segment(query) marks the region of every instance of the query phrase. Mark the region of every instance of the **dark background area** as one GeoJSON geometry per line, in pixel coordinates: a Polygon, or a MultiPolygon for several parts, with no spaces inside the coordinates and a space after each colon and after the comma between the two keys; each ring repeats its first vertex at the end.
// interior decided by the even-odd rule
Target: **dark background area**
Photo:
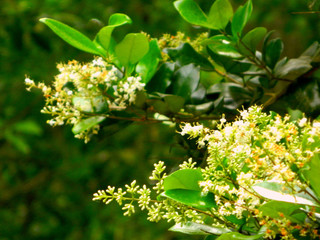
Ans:
{"type": "MultiPolygon", "coordinates": [[[[147,32],[153,37],[159,37],[164,33],[174,34],[180,30],[192,37],[203,30],[192,27],[183,21],[173,7],[172,1],[166,0],[120,0],[93,1],[89,0],[2,0],[0,4],[0,239],[110,239],[121,240],[152,239],[157,240],[200,239],[166,231],[172,225],[167,223],[149,223],[146,219],[146,214],[139,212],[131,218],[123,217],[121,209],[115,204],[106,206],[101,203],[91,201],[93,193],[110,185],[123,186],[135,179],[141,184],[147,183],[155,162],[163,159],[169,167],[174,167],[186,158],[186,152],[176,142],[175,130],[165,125],[146,125],[132,124],[127,127],[119,127],[114,135],[104,131],[87,144],[74,138],[70,127],[51,127],[45,123],[48,117],[39,113],[44,103],[40,92],[34,91],[30,93],[25,90],[24,79],[26,75],[37,81],[50,82],[57,73],[56,63],[75,59],[81,61],[90,61],[93,57],[69,46],[52,33],[46,26],[37,20],[42,17],[51,17],[69,25],[92,37],[107,22],[110,15],[117,12],[125,13],[132,18],[134,24],[120,28],[115,31],[116,38],[120,39],[128,32],[147,32]]],[[[263,26],[276,31],[274,35],[283,38],[285,45],[285,54],[291,57],[297,56],[315,40],[319,40],[319,14],[295,14],[291,12],[308,11],[308,0],[271,0],[267,1],[253,0],[254,10],[248,29],[258,26],[263,26]]],[[[208,11],[213,1],[199,0],[200,6],[208,11]]],[[[233,0],[232,4],[236,7],[245,1],[233,0]]]]}

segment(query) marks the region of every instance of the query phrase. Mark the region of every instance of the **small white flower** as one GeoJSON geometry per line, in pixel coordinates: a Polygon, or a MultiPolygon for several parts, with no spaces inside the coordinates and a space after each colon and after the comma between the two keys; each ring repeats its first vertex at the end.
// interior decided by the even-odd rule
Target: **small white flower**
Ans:
{"type": "Polygon", "coordinates": [[[34,81],[29,78],[26,78],[25,80],[25,84],[29,85],[33,85],[34,83],[34,81]]]}
{"type": "Polygon", "coordinates": [[[301,127],[305,126],[307,122],[307,118],[303,118],[298,122],[300,123],[298,123],[300,127],[301,127]]]}

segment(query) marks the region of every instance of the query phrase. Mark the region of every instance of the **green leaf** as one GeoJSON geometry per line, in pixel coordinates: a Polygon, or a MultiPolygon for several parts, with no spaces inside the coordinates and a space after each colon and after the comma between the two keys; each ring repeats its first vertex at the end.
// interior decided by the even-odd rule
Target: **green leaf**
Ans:
{"type": "Polygon", "coordinates": [[[179,170],[174,172],[168,176],[164,179],[164,190],[166,191],[174,189],[185,189],[190,190],[201,191],[201,187],[200,189],[198,182],[203,181],[203,177],[200,169],[182,169],[184,170],[179,170]]]}
{"type": "Polygon", "coordinates": [[[84,119],[75,124],[73,128],[72,127],[72,131],[74,134],[78,134],[84,131],[89,129],[98,124],[104,120],[106,119],[106,117],[100,116],[95,116],[93,117],[89,117],[91,118],[84,119]]]}
{"type": "MultiPolygon", "coordinates": [[[[319,206],[319,204],[311,197],[307,194],[303,192],[299,191],[302,190],[297,187],[296,188],[294,192],[293,190],[288,188],[288,186],[275,182],[271,182],[267,181],[265,182],[257,183],[252,187],[255,192],[256,192],[263,197],[273,200],[298,204],[313,206],[319,206]]],[[[313,193],[311,189],[307,189],[311,194],[313,193]]]]}
{"type": "Polygon", "coordinates": [[[189,64],[182,67],[175,73],[175,79],[173,83],[172,84],[172,91],[174,95],[177,95],[182,97],[186,99],[189,99],[192,93],[197,89],[199,82],[200,78],[200,74],[199,67],[197,67],[193,64],[189,64]]]}
{"type": "Polygon", "coordinates": [[[267,32],[267,29],[263,27],[257,27],[252,30],[245,35],[242,40],[242,43],[239,43],[239,47],[241,52],[245,54],[255,53],[256,51],[257,45],[258,45],[260,41],[262,41],[265,36],[267,32]],[[243,45],[244,43],[244,47],[243,45]]]}
{"type": "Polygon", "coordinates": [[[159,69],[148,83],[146,86],[147,93],[148,92],[157,92],[164,93],[169,85],[171,84],[171,80],[174,72],[175,64],[170,62],[165,62],[167,63],[162,64],[159,69]]]}
{"type": "Polygon", "coordinates": [[[187,222],[183,224],[182,223],[178,223],[174,225],[174,226],[169,229],[169,231],[179,232],[192,235],[207,235],[211,234],[215,235],[219,235],[230,232],[232,231],[226,228],[216,227],[214,227],[202,224],[191,222],[187,222]]]}
{"type": "Polygon", "coordinates": [[[232,33],[235,38],[239,38],[242,34],[243,29],[251,16],[252,10],[252,1],[250,0],[248,0],[246,4],[244,6],[240,6],[235,13],[233,17],[231,27],[232,33]]]}
{"type": "Polygon", "coordinates": [[[217,35],[208,39],[207,42],[209,49],[213,51],[215,53],[222,56],[233,58],[241,58],[242,56],[234,46],[232,42],[226,37],[222,35],[217,35]]]}
{"type": "Polygon", "coordinates": [[[105,56],[105,53],[98,48],[97,47],[90,39],[78,31],[71,27],[65,24],[53,19],[45,18],[41,18],[39,21],[44,23],[45,24],[55,33],[61,38],[72,46],[86,52],[98,55],[105,56]]]}
{"type": "Polygon", "coordinates": [[[174,5],[177,10],[182,17],[184,19],[188,22],[192,24],[197,25],[204,27],[210,28],[211,27],[209,23],[206,15],[202,10],[197,3],[192,0],[179,0],[174,2],[174,5]]]}
{"type": "Polygon", "coordinates": [[[124,39],[116,46],[115,51],[116,56],[120,62],[124,67],[128,67],[135,64],[148,52],[149,48],[149,43],[147,38],[144,34],[140,33],[131,33],[126,35],[124,39]]]}
{"type": "Polygon", "coordinates": [[[217,207],[215,200],[214,194],[210,192],[206,195],[204,195],[199,191],[183,189],[172,189],[166,191],[161,194],[161,196],[166,197],[173,200],[178,202],[198,209],[205,210],[206,210],[217,207]]]}
{"type": "Polygon", "coordinates": [[[262,205],[258,210],[262,212],[263,216],[268,216],[275,219],[283,218],[283,216],[284,216],[292,222],[297,223],[302,223],[305,221],[306,215],[304,212],[300,210],[301,206],[301,205],[285,202],[274,201],[270,201],[262,205]],[[280,214],[284,214],[281,217],[280,214]]]}
{"type": "Polygon", "coordinates": [[[288,61],[283,65],[279,67],[275,68],[275,73],[276,77],[277,77],[290,80],[295,80],[302,75],[308,71],[312,68],[311,62],[311,58],[306,56],[299,58],[291,59],[288,61]]]}
{"type": "Polygon", "coordinates": [[[169,55],[171,59],[177,62],[179,66],[183,66],[192,63],[201,67],[201,69],[208,70],[214,70],[213,66],[212,65],[208,59],[200,54],[188,43],[183,43],[185,44],[182,44],[176,48],[167,48],[163,51],[165,52],[169,55]]]}
{"type": "Polygon", "coordinates": [[[263,57],[267,65],[268,66],[272,69],[274,68],[277,62],[278,62],[283,51],[284,46],[282,40],[278,38],[277,39],[273,39],[269,41],[269,42],[265,44],[265,48],[263,53],[263,57]]]}
{"type": "Polygon", "coordinates": [[[230,19],[232,18],[233,14],[233,10],[232,6],[228,0],[216,0],[211,7],[210,10],[208,17],[208,22],[210,25],[212,30],[213,29],[225,29],[230,19]]]}
{"type": "Polygon", "coordinates": [[[99,113],[106,112],[108,109],[108,105],[106,101],[103,96],[99,96],[95,97],[94,96],[90,97],[76,96],[74,97],[73,97],[72,101],[75,107],[76,108],[80,111],[88,113],[99,113]]]}
{"type": "Polygon", "coordinates": [[[249,235],[244,235],[240,233],[236,232],[231,232],[233,233],[226,233],[220,236],[217,240],[251,240],[262,239],[262,236],[265,234],[249,235]]]}
{"type": "Polygon", "coordinates": [[[94,42],[98,44],[103,47],[104,50],[108,52],[110,44],[111,39],[111,35],[114,29],[115,28],[126,24],[130,24],[133,22],[132,21],[127,15],[119,13],[117,13],[112,15],[111,15],[109,19],[109,25],[104,27],[99,31],[94,40],[94,42]]]}
{"type": "Polygon", "coordinates": [[[30,135],[39,136],[41,135],[43,131],[41,127],[35,121],[29,120],[25,120],[18,122],[13,125],[13,129],[17,132],[30,135]]]}
{"type": "Polygon", "coordinates": [[[185,101],[186,100],[182,97],[174,95],[169,95],[164,97],[164,100],[167,105],[169,110],[173,113],[177,113],[183,108],[185,101]]]}
{"type": "Polygon", "coordinates": [[[304,177],[309,181],[310,185],[316,194],[319,200],[320,200],[320,179],[318,175],[320,172],[320,155],[319,153],[315,153],[309,162],[306,167],[307,169],[308,170],[304,170],[303,173],[304,177]]]}
{"type": "Polygon", "coordinates": [[[149,50],[147,54],[139,61],[136,67],[136,72],[139,73],[142,79],[142,82],[147,83],[150,81],[150,80],[154,75],[157,70],[161,57],[161,51],[158,45],[158,41],[154,39],[150,41],[149,46],[149,50]]]}

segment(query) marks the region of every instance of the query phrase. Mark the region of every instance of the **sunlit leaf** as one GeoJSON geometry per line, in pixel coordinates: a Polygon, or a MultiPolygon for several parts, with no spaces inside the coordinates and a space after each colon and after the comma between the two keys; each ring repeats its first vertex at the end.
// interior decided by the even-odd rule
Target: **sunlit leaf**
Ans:
{"type": "Polygon", "coordinates": [[[305,222],[306,214],[300,210],[301,206],[301,205],[285,202],[274,201],[270,201],[262,205],[259,209],[263,216],[268,216],[275,219],[280,218],[286,217],[288,219],[292,222],[297,223],[301,223],[305,222]]]}
{"type": "MultiPolygon", "coordinates": [[[[255,191],[260,195],[268,199],[279,201],[305,205],[314,206],[319,206],[319,204],[309,195],[301,191],[297,187],[294,191],[283,184],[282,184],[275,182],[266,181],[266,182],[257,183],[252,187],[254,191],[255,191]]],[[[310,194],[312,194],[313,193],[311,189],[307,189],[310,194]]]]}
{"type": "Polygon", "coordinates": [[[182,169],[184,170],[179,170],[174,172],[168,176],[164,179],[164,190],[167,191],[173,189],[186,189],[190,190],[201,191],[201,189],[199,186],[199,181],[203,181],[203,177],[200,169],[182,169]]]}
{"type": "Polygon", "coordinates": [[[92,117],[85,119],[82,120],[73,126],[72,131],[74,134],[78,134],[84,131],[89,129],[105,120],[106,118],[102,116],[96,116],[92,117]]]}
{"type": "Polygon", "coordinates": [[[97,47],[90,39],[78,31],[71,27],[65,24],[53,19],[47,18],[41,18],[39,21],[43,22],[45,24],[55,33],[65,41],[70,44],[70,45],[83,51],[88,52],[93,54],[105,56],[105,53],[98,48],[97,47]]]}
{"type": "Polygon", "coordinates": [[[209,23],[208,25],[208,20],[206,15],[201,9],[197,3],[192,0],[179,0],[174,2],[175,7],[183,18],[188,22],[192,24],[201,26],[209,28],[211,27],[209,23]]]}
{"type": "Polygon", "coordinates": [[[109,25],[104,27],[99,31],[94,40],[94,42],[98,43],[99,45],[103,47],[106,52],[107,50],[108,52],[111,39],[111,35],[114,29],[115,28],[123,25],[132,23],[132,21],[127,15],[119,13],[114,13],[109,19],[109,25]]]}
{"type": "Polygon", "coordinates": [[[228,0],[216,0],[211,7],[210,10],[208,17],[208,22],[210,25],[212,29],[225,29],[230,19],[232,18],[233,14],[233,10],[232,6],[228,0]]]}
{"type": "Polygon", "coordinates": [[[185,223],[180,223],[176,224],[168,230],[171,230],[169,231],[179,232],[192,235],[208,235],[210,234],[219,235],[230,232],[232,231],[226,228],[216,227],[214,227],[202,224],[191,222],[187,222],[185,223]]]}
{"type": "Polygon", "coordinates": [[[173,200],[186,205],[199,209],[205,210],[217,207],[215,200],[214,194],[210,192],[206,195],[203,195],[201,191],[190,190],[184,189],[172,189],[166,191],[161,194],[161,196],[166,197],[173,200]]]}
{"type": "MultiPolygon", "coordinates": [[[[318,175],[320,172],[320,154],[316,152],[308,163],[306,167],[308,169],[303,171],[303,174],[310,184],[317,196],[320,201],[320,179],[318,175]]],[[[318,144],[319,145],[320,145],[319,141],[318,144]]]]}
{"type": "Polygon", "coordinates": [[[217,238],[217,240],[252,240],[261,239],[264,234],[250,235],[246,235],[236,232],[232,232],[230,233],[226,233],[217,238]]]}
{"type": "Polygon", "coordinates": [[[124,39],[115,47],[115,52],[116,56],[120,62],[123,66],[128,67],[131,65],[136,64],[147,53],[149,49],[149,43],[147,38],[144,34],[140,33],[131,33],[126,35],[124,39]]]}
{"type": "Polygon", "coordinates": [[[231,27],[233,36],[236,38],[240,37],[242,35],[242,31],[251,16],[252,10],[252,1],[250,0],[248,0],[246,4],[238,8],[233,17],[231,27]]]}
{"type": "Polygon", "coordinates": [[[72,101],[76,109],[77,109],[80,111],[88,113],[100,113],[104,112],[108,110],[108,106],[106,101],[103,96],[91,97],[90,97],[77,96],[73,97],[72,101]]]}
{"type": "Polygon", "coordinates": [[[226,37],[222,35],[217,35],[212,37],[207,41],[207,43],[209,48],[215,53],[219,55],[234,58],[241,58],[242,56],[235,47],[230,40],[226,37]]]}

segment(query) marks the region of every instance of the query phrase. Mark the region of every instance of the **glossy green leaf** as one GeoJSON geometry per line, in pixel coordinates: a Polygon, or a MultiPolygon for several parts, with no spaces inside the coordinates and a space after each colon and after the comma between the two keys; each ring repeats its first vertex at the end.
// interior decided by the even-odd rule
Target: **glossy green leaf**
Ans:
{"type": "Polygon", "coordinates": [[[146,88],[147,92],[156,92],[165,93],[165,92],[167,88],[171,83],[171,80],[174,72],[175,64],[170,62],[165,62],[167,63],[162,64],[158,70],[149,82],[147,83],[146,88]]]}
{"type": "Polygon", "coordinates": [[[79,111],[89,113],[100,113],[105,112],[108,110],[108,106],[106,101],[103,96],[92,97],[74,96],[72,100],[73,104],[79,111]]]}
{"type": "Polygon", "coordinates": [[[219,55],[234,58],[241,58],[242,56],[234,46],[230,40],[226,37],[222,35],[216,35],[216,36],[209,38],[209,40],[207,42],[209,49],[213,51],[215,53],[219,55]]]}
{"type": "Polygon", "coordinates": [[[123,25],[132,23],[132,21],[127,15],[119,13],[118,13],[111,15],[111,17],[109,19],[109,25],[104,27],[99,31],[94,40],[94,42],[102,46],[105,51],[108,51],[111,39],[111,35],[114,29],[115,28],[123,25]]]}
{"type": "Polygon", "coordinates": [[[232,33],[235,38],[241,37],[243,29],[251,16],[252,10],[252,1],[250,0],[248,0],[246,4],[238,8],[233,17],[231,27],[232,33]]]}
{"type": "Polygon", "coordinates": [[[201,191],[190,190],[184,189],[172,189],[166,191],[161,194],[161,196],[166,197],[173,200],[178,202],[198,209],[205,210],[217,207],[215,200],[214,194],[210,192],[206,195],[203,195],[201,191]]]}
{"type": "Polygon", "coordinates": [[[172,60],[176,61],[179,66],[181,66],[193,63],[193,64],[198,65],[202,68],[200,69],[208,70],[212,70],[214,69],[212,65],[208,59],[200,54],[188,43],[183,43],[185,44],[182,44],[176,48],[168,48],[164,50],[170,57],[172,60]]]}
{"type": "Polygon", "coordinates": [[[236,232],[231,232],[233,233],[226,233],[217,238],[217,240],[251,240],[262,239],[262,236],[265,234],[249,235],[244,235],[240,233],[236,232]]]}
{"type": "Polygon", "coordinates": [[[78,134],[93,127],[94,126],[100,123],[104,120],[106,119],[106,117],[100,116],[96,116],[92,117],[85,119],[82,120],[73,126],[72,131],[74,134],[78,134]]]}
{"type": "Polygon", "coordinates": [[[268,66],[272,69],[274,68],[277,62],[278,62],[283,51],[284,46],[282,40],[278,38],[277,39],[273,39],[267,43],[266,43],[264,52],[263,53],[263,57],[267,65],[268,66]]]}
{"type": "Polygon", "coordinates": [[[164,97],[164,100],[167,105],[170,112],[177,113],[183,108],[185,101],[186,100],[182,97],[174,95],[169,95],[164,97]]]}
{"type": "Polygon", "coordinates": [[[164,190],[166,191],[174,189],[185,189],[190,190],[201,191],[201,189],[199,186],[199,181],[203,181],[203,177],[200,169],[182,169],[184,170],[179,170],[174,172],[168,176],[164,179],[164,190]]]}
{"type": "Polygon", "coordinates": [[[177,10],[182,17],[184,19],[188,22],[192,24],[197,25],[204,27],[211,28],[210,24],[208,24],[208,20],[206,15],[202,10],[197,3],[192,0],[179,0],[174,2],[174,5],[177,10]]]}
{"type": "Polygon", "coordinates": [[[191,222],[187,222],[183,224],[181,223],[175,224],[174,226],[169,229],[169,231],[179,232],[192,235],[207,235],[211,234],[215,235],[219,235],[230,232],[232,231],[226,228],[216,227],[214,227],[202,224],[191,222]]]}
{"type": "Polygon", "coordinates": [[[158,45],[157,40],[154,39],[150,41],[149,46],[149,50],[147,54],[139,61],[136,67],[136,72],[139,73],[142,79],[142,82],[147,83],[150,81],[150,80],[154,75],[157,70],[161,57],[161,51],[158,45]]]}
{"type": "Polygon", "coordinates": [[[126,35],[124,39],[115,47],[115,52],[116,56],[120,62],[124,67],[128,67],[131,65],[135,64],[146,55],[149,49],[149,43],[147,38],[144,34],[140,33],[131,33],[126,35]]]}
{"type": "Polygon", "coordinates": [[[208,17],[208,22],[210,25],[212,30],[213,29],[225,29],[230,19],[232,18],[233,14],[233,10],[232,6],[228,0],[216,0],[211,7],[210,10],[208,17]]]}
{"type": "Polygon", "coordinates": [[[267,29],[263,27],[257,27],[252,30],[245,35],[239,44],[240,51],[245,54],[251,54],[251,53],[255,54],[258,44],[262,41],[265,36],[267,32],[267,29]]]}
{"type": "MultiPolygon", "coordinates": [[[[315,153],[306,166],[307,170],[304,170],[303,173],[304,177],[309,181],[310,185],[316,194],[319,200],[320,200],[320,179],[318,175],[320,172],[320,155],[319,153],[315,153]]],[[[320,145],[320,142],[318,142],[318,145],[320,145]]]]}
{"type": "Polygon", "coordinates": [[[172,90],[174,95],[177,95],[182,97],[186,99],[189,99],[191,95],[197,88],[199,83],[200,77],[200,71],[198,66],[197,68],[194,64],[190,64],[182,67],[175,73],[175,79],[173,83],[172,84],[172,90]]]}
{"type": "Polygon", "coordinates": [[[90,39],[78,31],[71,27],[65,24],[53,19],[47,18],[41,18],[39,21],[43,22],[45,24],[55,33],[61,38],[72,46],[86,52],[92,53],[93,54],[105,56],[105,53],[98,48],[97,47],[90,39]]]}
{"type": "MultiPolygon", "coordinates": [[[[298,204],[313,206],[319,206],[319,204],[309,195],[305,193],[300,191],[298,188],[294,191],[283,184],[282,184],[275,182],[271,182],[267,181],[265,182],[257,183],[252,187],[255,192],[256,192],[263,197],[273,200],[298,204]]],[[[312,190],[310,189],[306,189],[312,194],[313,194],[312,190]]]]}
{"type": "Polygon", "coordinates": [[[305,222],[306,214],[300,210],[301,206],[301,205],[285,202],[274,201],[270,201],[262,205],[259,209],[263,216],[268,216],[275,219],[283,218],[283,216],[290,220],[292,222],[297,223],[301,223],[305,222]],[[284,214],[281,217],[280,214],[284,214]]]}
{"type": "Polygon", "coordinates": [[[291,59],[288,61],[283,65],[279,67],[275,68],[275,73],[276,77],[282,78],[290,80],[295,80],[302,75],[308,71],[312,68],[311,61],[311,57],[304,56],[304,57],[299,58],[291,59]]]}

